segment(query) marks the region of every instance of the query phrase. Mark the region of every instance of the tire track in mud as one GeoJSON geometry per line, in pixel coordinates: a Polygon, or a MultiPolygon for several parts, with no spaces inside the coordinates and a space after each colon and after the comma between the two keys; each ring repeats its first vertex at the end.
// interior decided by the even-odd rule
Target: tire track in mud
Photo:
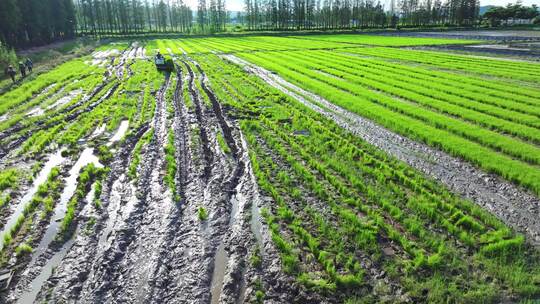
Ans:
{"type": "Polygon", "coordinates": [[[243,303],[255,297],[251,285],[257,278],[264,278],[266,297],[265,303],[292,303],[294,299],[293,295],[299,292],[292,277],[283,275],[279,254],[274,245],[267,227],[263,227],[259,210],[263,204],[259,194],[257,183],[250,164],[247,144],[236,123],[226,117],[216,96],[211,89],[210,83],[200,65],[185,55],[196,67],[201,75],[201,87],[209,98],[212,104],[212,109],[222,130],[226,142],[236,163],[234,171],[228,180],[224,182],[224,188],[228,193],[228,218],[227,231],[220,235],[221,242],[213,259],[213,284],[217,282],[222,285],[211,286],[212,303],[243,303]],[[248,259],[249,254],[256,244],[259,244],[264,266],[264,272],[253,269],[248,259]],[[219,258],[220,250],[225,250],[225,260],[219,258]]]}
{"type": "Polygon", "coordinates": [[[200,129],[200,137],[202,141],[202,145],[205,161],[204,177],[207,181],[209,179],[212,168],[211,165],[213,161],[213,154],[210,148],[207,126],[206,122],[206,118],[204,114],[202,109],[200,97],[196,91],[194,83],[195,79],[195,75],[193,71],[187,62],[183,61],[183,63],[187,70],[189,76],[188,83],[188,89],[192,100],[195,105],[195,109],[196,117],[199,123],[200,129]]]}
{"type": "Polygon", "coordinates": [[[93,276],[88,279],[90,284],[83,294],[89,303],[102,303],[124,299],[131,299],[131,302],[137,302],[138,292],[144,292],[144,286],[139,286],[138,282],[148,271],[139,269],[149,261],[145,260],[159,242],[155,242],[160,233],[161,224],[155,225],[161,218],[162,213],[167,214],[173,204],[166,200],[166,194],[161,187],[161,175],[164,162],[164,148],[167,138],[167,116],[165,102],[165,93],[170,83],[170,75],[166,74],[164,83],[156,95],[156,108],[153,122],[154,136],[150,142],[146,151],[141,175],[137,187],[137,200],[130,209],[125,220],[118,229],[113,229],[107,239],[110,245],[99,255],[95,264],[94,262],[93,276]]]}
{"type": "MultiPolygon", "coordinates": [[[[189,171],[190,167],[189,132],[186,111],[181,99],[183,83],[182,74],[179,70],[181,68],[177,65],[177,70],[176,74],[177,80],[173,98],[174,116],[172,127],[175,137],[176,156],[176,161],[178,169],[175,176],[177,191],[181,198],[180,202],[174,202],[181,205],[185,202],[186,188],[188,184],[189,171]]],[[[163,239],[163,243],[167,246],[161,246],[158,254],[159,258],[156,260],[154,269],[149,280],[149,287],[146,298],[150,302],[164,302],[165,296],[162,291],[172,284],[174,279],[167,275],[170,270],[174,256],[170,256],[168,253],[175,250],[179,242],[178,235],[175,230],[178,226],[182,225],[181,209],[177,209],[171,214],[167,229],[167,232],[163,239]]]]}
{"type": "Polygon", "coordinates": [[[345,129],[394,157],[404,162],[443,184],[452,191],[474,202],[491,213],[516,230],[526,235],[527,241],[536,247],[540,246],[540,200],[536,196],[522,188],[511,183],[496,175],[484,172],[467,162],[388,130],[381,126],[367,119],[346,110],[317,95],[307,91],[293,84],[265,69],[252,64],[233,55],[222,55],[221,57],[244,68],[247,72],[258,76],[265,82],[298,101],[306,106],[332,120],[345,129]]]}
{"type": "MultiPolygon", "coordinates": [[[[149,281],[151,288],[143,302],[148,303],[210,303],[213,277],[218,247],[230,247],[227,239],[232,235],[236,236],[236,248],[243,248],[241,258],[245,260],[247,244],[250,240],[248,224],[243,225],[241,229],[235,228],[231,235],[231,217],[240,215],[239,206],[232,208],[233,200],[242,201],[241,212],[245,213],[248,200],[234,197],[238,191],[238,182],[243,175],[247,153],[241,163],[238,159],[238,140],[234,139],[233,132],[221,110],[216,108],[219,104],[213,93],[206,85],[207,80],[201,69],[199,80],[206,87],[205,92],[214,102],[209,112],[201,102],[202,98],[194,86],[195,74],[184,60],[187,76],[186,82],[182,80],[179,64],[177,74],[179,81],[174,95],[175,117],[172,125],[175,132],[178,164],[177,181],[182,197],[182,205],[177,214],[169,214],[169,225],[176,229],[168,229],[161,252],[157,255],[155,271],[149,281]],[[206,141],[209,152],[213,153],[210,165],[200,169],[192,166],[190,155],[196,156],[198,149],[191,150],[189,129],[194,124],[207,131],[205,140],[200,133],[202,150],[204,151],[206,141]],[[228,143],[235,152],[232,159],[219,152],[213,132],[217,128],[230,135],[223,135],[233,140],[228,143]],[[189,111],[181,100],[181,88],[186,84],[195,108],[194,113],[189,111]],[[197,209],[201,204],[208,209],[209,219],[201,223],[197,215],[197,209]],[[209,172],[201,175],[200,171],[209,172]],[[238,235],[242,235],[241,241],[238,235]]],[[[226,273],[229,278],[234,271],[235,275],[224,290],[228,290],[239,283],[238,274],[244,273],[242,267],[245,263],[236,263],[239,258],[229,258],[223,268],[232,268],[226,273]]],[[[219,285],[217,297],[224,293],[219,285]]],[[[251,193],[253,189],[241,189],[241,191],[251,193]]],[[[238,299],[238,287],[233,298],[238,299]]]]}
{"type": "MultiPolygon", "coordinates": [[[[59,250],[66,250],[67,253],[61,261],[61,263],[54,273],[47,280],[43,285],[42,291],[51,291],[47,293],[40,292],[37,298],[39,302],[43,302],[45,298],[54,302],[60,302],[77,299],[79,295],[81,282],[85,280],[88,275],[89,266],[95,256],[96,250],[95,243],[97,240],[94,234],[79,233],[75,233],[70,240],[67,240],[65,245],[55,241],[40,258],[40,262],[35,265],[35,267],[28,269],[29,273],[40,273],[39,266],[55,256],[59,250]]],[[[130,154],[138,140],[148,130],[148,126],[144,125],[134,131],[132,136],[128,137],[124,143],[120,148],[111,166],[111,170],[104,184],[101,199],[105,198],[104,201],[108,200],[107,196],[111,194],[111,187],[114,181],[118,180],[127,167],[127,163],[130,154]]],[[[82,232],[88,220],[85,216],[79,214],[77,231],[82,232]]],[[[33,277],[28,277],[20,284],[22,284],[33,277]]],[[[20,286],[16,285],[13,290],[17,291],[20,286]]],[[[95,230],[99,230],[99,225],[98,223],[95,230]]],[[[93,202],[87,201],[87,205],[93,202]]]]}
{"type": "MultiPolygon", "coordinates": [[[[204,168],[191,166],[191,160],[186,164],[181,163],[177,181],[177,186],[183,180],[190,181],[182,187],[183,196],[181,205],[175,214],[169,214],[169,226],[164,238],[165,245],[156,256],[156,266],[150,280],[150,290],[143,302],[148,303],[207,303],[210,299],[210,288],[212,269],[212,259],[217,246],[216,237],[222,233],[224,218],[214,216],[221,213],[216,210],[226,201],[222,188],[223,181],[227,174],[227,164],[217,152],[211,133],[211,127],[214,121],[213,117],[207,114],[202,99],[194,85],[195,75],[187,63],[183,62],[186,68],[188,78],[185,82],[188,87],[189,95],[195,107],[194,113],[186,111],[185,102],[180,102],[180,94],[175,94],[174,104],[181,105],[175,109],[174,127],[177,131],[184,131],[183,136],[176,138],[177,149],[188,143],[191,134],[188,132],[193,124],[199,127],[200,147],[192,148],[190,144],[187,151],[177,150],[182,155],[188,154],[196,158],[200,150],[205,156],[204,168]],[[204,206],[210,215],[209,219],[203,222],[199,220],[197,214],[199,206],[204,206]]],[[[176,92],[181,93],[178,85],[176,92]]]]}
{"type": "Polygon", "coordinates": [[[179,65],[176,65],[177,71],[176,70],[177,83],[174,94],[173,103],[174,111],[175,115],[173,123],[173,128],[175,136],[176,158],[176,162],[178,169],[176,173],[177,191],[181,197],[181,201],[185,196],[185,188],[188,183],[188,175],[190,164],[189,137],[189,127],[187,119],[185,104],[182,99],[182,90],[184,83],[182,77],[182,73],[179,65]]]}
{"type": "MultiPolygon", "coordinates": [[[[225,117],[222,108],[215,95],[208,85],[209,81],[205,73],[197,62],[192,61],[197,68],[201,76],[200,81],[201,87],[211,101],[212,109],[220,127],[225,140],[231,151],[232,157],[236,163],[233,173],[223,184],[222,189],[229,194],[226,199],[228,203],[229,217],[227,229],[235,228],[232,232],[241,232],[236,224],[240,211],[245,209],[246,201],[242,187],[246,181],[245,170],[248,159],[247,153],[240,154],[239,145],[233,135],[233,131],[225,117]]],[[[221,241],[214,257],[213,268],[211,292],[212,296],[211,303],[218,303],[222,297],[231,300],[238,299],[242,283],[241,275],[245,266],[245,260],[241,259],[241,256],[245,257],[247,253],[246,247],[239,251],[238,246],[234,246],[234,237],[240,238],[239,234],[236,233],[231,240],[226,237],[230,234],[220,235],[221,241]],[[229,248],[230,252],[226,253],[225,247],[229,248]],[[225,278],[229,279],[225,286],[225,278]],[[230,248],[238,249],[234,251],[230,248]]],[[[245,244],[245,240],[241,243],[245,244]]]]}

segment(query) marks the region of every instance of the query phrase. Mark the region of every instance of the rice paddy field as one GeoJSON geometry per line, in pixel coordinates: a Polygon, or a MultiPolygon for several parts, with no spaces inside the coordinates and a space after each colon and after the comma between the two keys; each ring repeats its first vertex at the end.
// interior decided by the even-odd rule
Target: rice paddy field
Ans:
{"type": "Polygon", "coordinates": [[[540,63],[530,60],[453,53],[443,47],[480,44],[477,40],[339,34],[333,35],[198,37],[111,42],[2,91],[0,98],[0,268],[11,274],[11,279],[0,295],[2,303],[498,303],[530,303],[540,299],[540,63]],[[173,70],[158,71],[152,57],[159,52],[172,62],[173,70]]]}

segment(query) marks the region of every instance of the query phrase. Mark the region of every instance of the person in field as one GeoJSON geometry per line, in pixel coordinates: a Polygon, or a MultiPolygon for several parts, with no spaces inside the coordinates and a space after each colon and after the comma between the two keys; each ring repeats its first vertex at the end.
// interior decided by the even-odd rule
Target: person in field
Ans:
{"type": "Polygon", "coordinates": [[[30,58],[27,58],[25,62],[25,64],[27,68],[29,73],[32,73],[33,65],[33,63],[30,58]]]}
{"type": "Polygon", "coordinates": [[[9,65],[8,70],[7,68],[7,73],[10,77],[14,83],[15,81],[16,72],[12,65],[9,65]]]}
{"type": "Polygon", "coordinates": [[[26,67],[23,63],[22,61],[20,62],[19,63],[19,68],[21,75],[21,77],[24,77],[22,78],[26,77],[26,67]]]}
{"type": "Polygon", "coordinates": [[[156,55],[156,58],[159,59],[163,59],[163,56],[160,52],[159,50],[156,55]]]}

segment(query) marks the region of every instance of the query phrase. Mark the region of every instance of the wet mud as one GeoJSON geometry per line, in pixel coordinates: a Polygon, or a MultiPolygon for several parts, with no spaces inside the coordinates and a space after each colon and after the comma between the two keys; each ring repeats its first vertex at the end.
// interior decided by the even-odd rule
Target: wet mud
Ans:
{"type": "MultiPolygon", "coordinates": [[[[240,303],[255,296],[250,284],[256,277],[264,274],[252,270],[248,258],[257,241],[263,250],[266,261],[273,264],[275,278],[283,278],[278,256],[267,233],[258,229],[262,226],[258,210],[259,206],[258,190],[249,163],[247,147],[236,121],[230,118],[211,89],[211,83],[200,66],[188,57],[175,58],[176,70],[172,75],[167,74],[164,82],[155,95],[156,106],[152,122],[128,133],[124,141],[116,141],[124,135],[127,124],[121,125],[109,142],[119,144],[99,198],[100,208],[87,199],[77,214],[78,220],[74,236],[62,244],[51,243],[45,251],[40,252],[39,263],[31,263],[26,272],[34,274],[22,278],[10,289],[8,302],[16,302],[24,294],[25,300],[35,298],[36,302],[119,303],[240,303]],[[175,158],[177,166],[174,190],[164,182],[167,165],[166,148],[171,131],[174,136],[175,158]],[[151,128],[154,136],[142,147],[136,180],[128,177],[127,172],[134,155],[134,147],[151,128]],[[218,133],[222,135],[231,152],[223,152],[217,140],[218,133]],[[191,107],[185,103],[183,88],[188,89],[191,107]],[[206,212],[208,218],[200,218],[201,209],[206,212]],[[167,98],[169,90],[173,92],[171,100],[167,98]],[[170,86],[175,77],[176,87],[170,86]],[[205,102],[204,94],[210,102],[205,102]]],[[[99,140],[103,127],[98,126],[91,137],[99,140]]],[[[139,48],[128,53],[127,57],[139,56],[143,51],[139,48]]],[[[284,287],[292,281],[283,281],[284,287]]]]}

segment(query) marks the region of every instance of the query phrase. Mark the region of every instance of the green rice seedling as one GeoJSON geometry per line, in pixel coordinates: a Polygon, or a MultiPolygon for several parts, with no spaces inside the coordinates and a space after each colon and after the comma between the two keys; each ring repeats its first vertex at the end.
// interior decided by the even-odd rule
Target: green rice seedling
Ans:
{"type": "Polygon", "coordinates": [[[222,132],[217,132],[216,137],[218,144],[219,145],[221,150],[226,154],[230,154],[231,153],[231,149],[230,148],[226,142],[223,136],[222,132]]]}
{"type": "Polygon", "coordinates": [[[199,207],[198,210],[198,217],[200,221],[206,221],[204,220],[208,219],[208,214],[205,208],[203,207],[199,207]]]}
{"type": "Polygon", "coordinates": [[[22,243],[17,246],[15,250],[16,256],[19,258],[25,255],[31,254],[33,250],[31,246],[26,243],[22,243]]]}
{"type": "Polygon", "coordinates": [[[85,199],[87,193],[90,189],[93,183],[97,180],[101,179],[105,174],[107,170],[103,168],[98,168],[92,162],[86,166],[82,168],[78,177],[78,182],[77,187],[75,193],[71,198],[68,203],[66,212],[60,224],[60,232],[59,236],[65,240],[69,235],[71,229],[76,216],[76,213],[79,203],[85,199]]]}
{"type": "Polygon", "coordinates": [[[174,134],[172,128],[168,135],[168,142],[165,148],[166,169],[167,173],[165,177],[165,183],[167,184],[173,195],[173,201],[178,203],[181,199],[177,189],[176,182],[177,165],[176,158],[176,150],[174,134]]]}
{"type": "Polygon", "coordinates": [[[19,181],[19,174],[18,170],[14,169],[8,169],[0,172],[0,191],[3,191],[9,188],[14,188],[17,184],[19,181]]]}

